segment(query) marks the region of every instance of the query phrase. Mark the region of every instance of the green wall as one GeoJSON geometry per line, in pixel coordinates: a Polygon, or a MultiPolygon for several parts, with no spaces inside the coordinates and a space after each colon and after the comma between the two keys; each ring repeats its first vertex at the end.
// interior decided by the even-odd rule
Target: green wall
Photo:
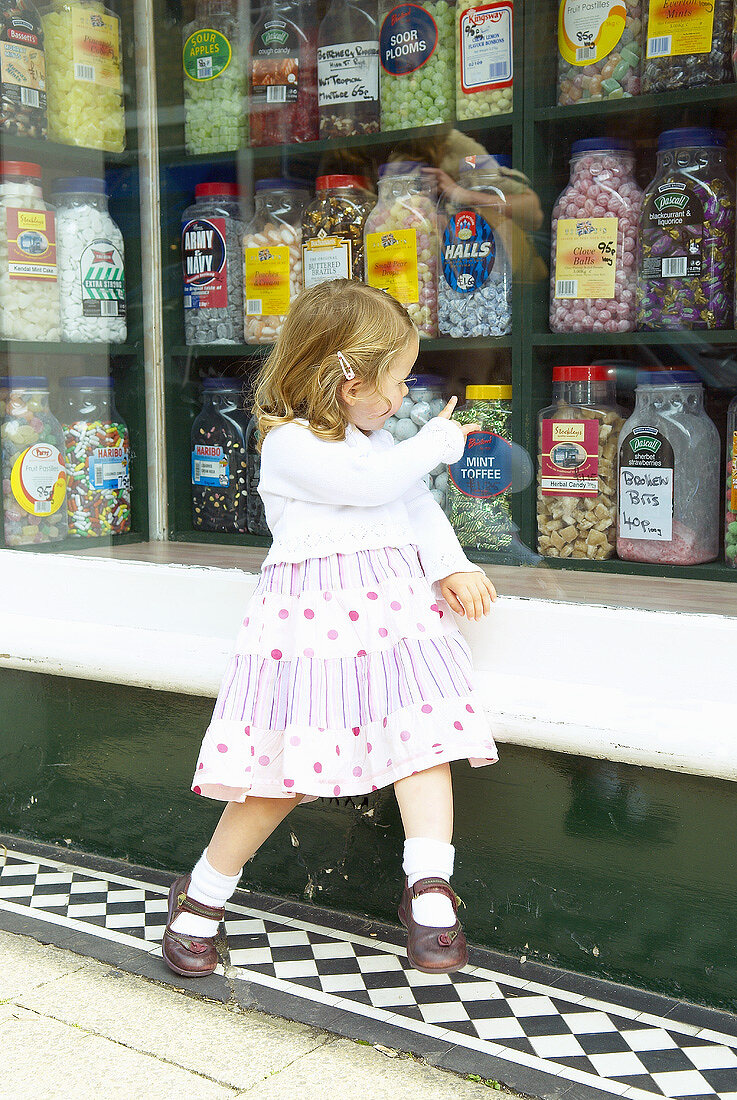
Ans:
{"type": "MultiPolygon", "coordinates": [[[[454,763],[457,856],[454,886],[468,906],[461,913],[469,939],[495,949],[737,1012],[737,912],[735,908],[737,787],[727,782],[502,745],[500,764],[475,770],[464,761],[454,763]]],[[[0,672],[0,831],[71,846],[176,872],[190,869],[207,843],[224,805],[189,793],[190,782],[213,702],[193,697],[7,670],[0,672]]],[[[322,800],[296,809],[247,866],[240,885],[396,922],[396,904],[401,886],[402,827],[392,789],[375,794],[364,809],[322,800]]]]}

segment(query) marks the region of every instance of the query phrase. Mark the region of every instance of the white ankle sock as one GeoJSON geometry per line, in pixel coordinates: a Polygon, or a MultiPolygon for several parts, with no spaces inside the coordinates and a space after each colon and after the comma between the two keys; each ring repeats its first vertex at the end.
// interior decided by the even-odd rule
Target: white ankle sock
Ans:
{"type": "MultiPolygon", "coordinates": [[[[208,862],[206,848],[192,871],[190,883],[187,893],[193,899],[213,907],[223,907],[234,892],[242,874],[242,868],[235,876],[228,876],[220,873],[208,862]]],[[[183,934],[208,937],[216,934],[219,922],[184,911],[172,923],[172,930],[183,934]]]]}
{"type": "MultiPolygon", "coordinates": [[[[449,882],[453,869],[455,851],[454,846],[431,838],[408,838],[404,845],[403,866],[410,888],[419,878],[432,877],[440,877],[449,882]]],[[[412,914],[415,921],[420,924],[432,927],[449,927],[454,925],[457,919],[450,899],[443,894],[435,892],[429,892],[412,900],[412,914]]]]}

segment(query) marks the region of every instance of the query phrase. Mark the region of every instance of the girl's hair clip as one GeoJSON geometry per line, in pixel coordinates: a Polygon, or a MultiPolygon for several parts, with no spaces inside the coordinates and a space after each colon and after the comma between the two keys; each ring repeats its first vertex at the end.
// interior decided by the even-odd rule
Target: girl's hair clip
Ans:
{"type": "Polygon", "coordinates": [[[348,380],[355,378],[355,372],[341,351],[337,351],[336,355],[338,359],[345,377],[348,380]]]}

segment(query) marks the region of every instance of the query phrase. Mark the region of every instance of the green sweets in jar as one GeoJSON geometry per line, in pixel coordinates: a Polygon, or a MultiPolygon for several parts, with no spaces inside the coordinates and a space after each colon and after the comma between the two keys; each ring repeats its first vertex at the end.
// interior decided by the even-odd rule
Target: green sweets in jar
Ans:
{"type": "Polygon", "coordinates": [[[380,15],[381,130],[386,131],[451,122],[455,109],[455,7],[446,0],[425,0],[421,3],[398,5],[391,0],[382,0],[380,15]]]}

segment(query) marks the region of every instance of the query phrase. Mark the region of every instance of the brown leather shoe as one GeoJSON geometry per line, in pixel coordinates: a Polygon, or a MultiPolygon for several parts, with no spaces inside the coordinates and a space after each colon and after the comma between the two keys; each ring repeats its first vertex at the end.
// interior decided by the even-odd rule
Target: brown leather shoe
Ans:
{"type": "Polygon", "coordinates": [[[188,896],[187,892],[190,882],[190,875],[182,875],[173,882],[169,894],[168,921],[162,940],[162,956],[171,970],[180,975],[191,977],[206,975],[214,971],[218,963],[218,957],[214,944],[214,937],[198,937],[173,931],[170,926],[179,914],[186,911],[202,917],[223,921],[225,908],[216,908],[208,906],[188,896]]]}
{"type": "Polygon", "coordinates": [[[405,876],[402,898],[398,910],[399,919],[408,931],[407,956],[411,967],[423,973],[451,973],[461,969],[468,964],[468,951],[465,937],[459,920],[450,928],[443,928],[420,925],[413,920],[411,899],[429,891],[443,892],[450,899],[456,914],[459,899],[448,882],[441,878],[427,877],[416,881],[410,890],[405,876]]]}

